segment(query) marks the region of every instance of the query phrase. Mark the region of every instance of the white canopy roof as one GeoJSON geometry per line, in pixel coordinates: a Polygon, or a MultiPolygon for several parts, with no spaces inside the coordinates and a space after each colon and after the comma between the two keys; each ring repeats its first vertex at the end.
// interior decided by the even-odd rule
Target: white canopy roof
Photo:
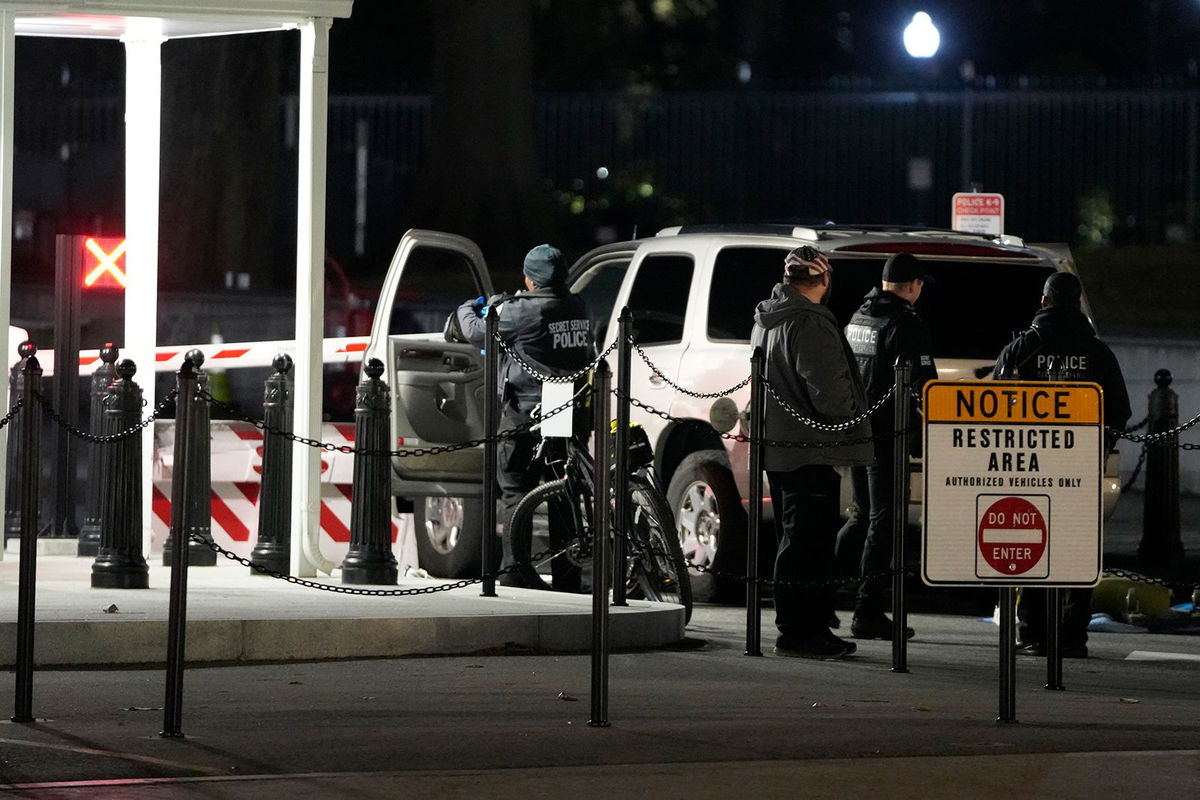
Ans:
{"type": "Polygon", "coordinates": [[[167,39],[269,31],[295,27],[308,18],[344,18],[350,16],[353,0],[213,0],[194,2],[187,0],[64,0],[45,2],[30,2],[26,0],[0,0],[0,9],[15,12],[16,35],[84,38],[120,38],[132,29],[142,32],[148,23],[157,23],[159,33],[167,39]]]}

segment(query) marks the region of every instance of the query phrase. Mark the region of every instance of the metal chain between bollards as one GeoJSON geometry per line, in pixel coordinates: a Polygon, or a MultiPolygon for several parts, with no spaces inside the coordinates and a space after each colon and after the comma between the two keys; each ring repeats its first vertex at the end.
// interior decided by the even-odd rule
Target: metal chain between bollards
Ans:
{"type": "MultiPolygon", "coordinates": [[[[741,434],[719,433],[720,438],[741,443],[758,443],[764,446],[797,449],[825,449],[877,442],[878,437],[859,437],[831,442],[802,442],[765,439],[759,442],[751,437],[741,434]]],[[[674,416],[634,397],[629,397],[630,404],[667,421],[676,422],[687,422],[682,418],[674,416]]],[[[617,395],[619,399],[624,399],[621,395],[617,395]]]]}
{"type": "MultiPolygon", "coordinates": [[[[300,586],[338,594],[397,597],[439,593],[482,583],[483,577],[462,580],[452,583],[409,589],[382,590],[364,589],[352,585],[320,583],[303,579],[263,565],[225,549],[215,542],[195,534],[189,534],[190,541],[209,548],[216,553],[264,575],[278,579],[300,586]]],[[[531,556],[528,564],[539,564],[565,554],[574,542],[556,550],[545,550],[531,556]]],[[[513,572],[526,564],[513,565],[498,571],[497,575],[513,572]]]]}
{"type": "Polygon", "coordinates": [[[1124,433],[1129,434],[1135,433],[1148,425],[1151,418],[1148,413],[1147,416],[1143,418],[1143,420],[1136,424],[1131,426],[1127,426],[1124,430],[1124,433]]]}
{"type": "Polygon", "coordinates": [[[532,366],[505,342],[498,333],[494,338],[502,350],[529,375],[544,383],[573,383],[577,380],[586,376],[604,359],[615,350],[618,344],[616,340],[607,348],[588,364],[580,369],[568,375],[562,376],[555,376],[542,373],[532,366]]]}
{"type": "Polygon", "coordinates": [[[751,375],[730,388],[722,391],[702,393],[688,389],[680,385],[667,376],[648,356],[637,342],[631,336],[628,340],[630,344],[653,373],[669,386],[679,392],[688,396],[700,399],[715,399],[730,395],[749,385],[751,381],[751,375]]]}
{"type": "Polygon", "coordinates": [[[255,419],[233,405],[215,399],[207,391],[199,390],[197,394],[214,406],[229,414],[239,421],[248,423],[265,432],[297,443],[332,452],[380,457],[419,457],[453,452],[482,445],[491,439],[503,441],[529,431],[545,420],[569,409],[590,394],[591,388],[584,385],[570,400],[530,421],[499,433],[492,437],[485,437],[448,445],[392,450],[388,451],[335,444],[297,435],[260,420],[255,419]]]}
{"type": "Polygon", "coordinates": [[[790,415],[807,427],[826,432],[842,432],[853,429],[874,415],[895,393],[895,387],[891,386],[879,400],[861,414],[843,423],[824,423],[808,418],[785,401],[775,390],[770,381],[764,378],[763,383],[766,390],[771,397],[790,415]]]}
{"type": "Polygon", "coordinates": [[[137,424],[117,433],[105,435],[94,434],[83,430],[69,423],[52,405],[41,393],[35,395],[38,402],[55,423],[67,430],[71,435],[81,440],[96,444],[107,444],[117,442],[133,436],[157,420],[161,419],[165,410],[177,397],[177,390],[172,389],[157,405],[151,415],[143,419],[137,424]]]}
{"type": "MultiPolygon", "coordinates": [[[[1104,430],[1117,439],[1124,439],[1131,442],[1155,445],[1177,436],[1200,424],[1200,414],[1197,414],[1187,421],[1169,430],[1143,435],[1134,434],[1124,430],[1119,430],[1107,427],[1104,430]]],[[[1181,449],[1190,450],[1200,449],[1200,444],[1192,443],[1176,443],[1175,446],[1181,449]]]]}
{"type": "Polygon", "coordinates": [[[1143,446],[1140,451],[1138,459],[1129,479],[1125,484],[1121,486],[1121,494],[1130,490],[1136,482],[1145,463],[1148,451],[1147,447],[1143,446]]]}
{"type": "MultiPolygon", "coordinates": [[[[888,578],[901,573],[912,576],[917,574],[916,568],[907,568],[902,570],[892,569],[885,570],[863,576],[845,577],[817,580],[778,581],[770,578],[751,578],[746,575],[716,569],[703,565],[686,562],[687,568],[716,577],[725,578],[742,583],[753,583],[764,586],[772,586],[776,585],[809,588],[834,588],[859,583],[865,580],[874,580],[888,578]]],[[[644,541],[622,533],[614,526],[609,529],[613,536],[630,544],[639,552],[651,556],[668,559],[672,557],[670,553],[659,549],[644,541]]]]}
{"type": "Polygon", "coordinates": [[[13,419],[23,406],[23,398],[20,398],[0,420],[0,429],[5,426],[13,419]]]}
{"type": "Polygon", "coordinates": [[[1144,575],[1139,573],[1119,568],[1106,568],[1102,570],[1104,575],[1126,579],[1138,583],[1161,586],[1169,588],[1189,590],[1195,591],[1200,589],[1200,582],[1194,582],[1190,584],[1184,581],[1144,575]]]}

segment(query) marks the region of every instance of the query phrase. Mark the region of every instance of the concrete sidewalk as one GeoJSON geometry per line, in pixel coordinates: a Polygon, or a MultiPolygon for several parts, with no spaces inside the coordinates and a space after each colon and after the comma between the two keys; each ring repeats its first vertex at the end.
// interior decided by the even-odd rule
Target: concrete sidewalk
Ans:
{"type": "MultiPolygon", "coordinates": [[[[504,648],[576,652],[591,648],[591,596],[497,587],[497,598],[481,597],[479,584],[434,593],[395,597],[348,595],[293,585],[283,580],[252,574],[245,567],[225,561],[214,567],[189,568],[187,656],[191,663],[307,660],[465,653],[504,648]]],[[[35,661],[40,666],[160,663],[165,660],[170,576],[166,567],[150,566],[150,590],[93,589],[90,585],[91,558],[46,555],[38,558],[36,606],[35,661]]],[[[610,639],[617,648],[657,647],[680,641],[684,635],[684,614],[681,606],[630,600],[629,607],[611,609],[610,639]]],[[[0,666],[12,666],[15,656],[19,558],[11,556],[0,563],[0,666]]],[[[402,578],[397,588],[418,590],[454,582],[434,579],[402,578]]],[[[340,587],[338,578],[321,578],[315,582],[340,587]]]]}

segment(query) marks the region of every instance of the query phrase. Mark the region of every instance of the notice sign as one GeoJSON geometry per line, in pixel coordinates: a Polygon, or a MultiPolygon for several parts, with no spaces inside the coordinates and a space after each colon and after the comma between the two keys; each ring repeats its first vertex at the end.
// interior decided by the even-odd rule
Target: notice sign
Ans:
{"type": "Polygon", "coordinates": [[[1103,459],[1102,391],[1095,383],[983,381],[936,381],[926,384],[924,396],[924,507],[922,578],[928,585],[1091,586],[1099,582],[1102,554],[1101,486],[1103,459]]]}
{"type": "Polygon", "coordinates": [[[997,193],[961,193],[953,194],[951,228],[956,231],[995,235],[1003,234],[1004,218],[1004,197],[997,193]]]}

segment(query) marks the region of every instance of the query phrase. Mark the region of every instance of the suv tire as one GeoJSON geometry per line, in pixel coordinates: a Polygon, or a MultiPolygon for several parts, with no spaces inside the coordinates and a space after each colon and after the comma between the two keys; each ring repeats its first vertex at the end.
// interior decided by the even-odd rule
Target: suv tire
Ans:
{"type": "Polygon", "coordinates": [[[697,563],[729,575],[716,577],[689,569],[694,598],[734,603],[744,601],[744,583],[733,578],[746,574],[746,549],[747,517],[726,454],[718,450],[704,450],[690,454],[682,461],[672,477],[667,492],[667,500],[674,515],[685,559],[690,563],[697,563]]]}
{"type": "MultiPolygon", "coordinates": [[[[419,566],[431,576],[452,579],[475,578],[481,576],[481,528],[482,504],[480,498],[462,497],[430,496],[413,498],[414,532],[419,566]]],[[[495,550],[499,556],[499,543],[495,550]]]]}

